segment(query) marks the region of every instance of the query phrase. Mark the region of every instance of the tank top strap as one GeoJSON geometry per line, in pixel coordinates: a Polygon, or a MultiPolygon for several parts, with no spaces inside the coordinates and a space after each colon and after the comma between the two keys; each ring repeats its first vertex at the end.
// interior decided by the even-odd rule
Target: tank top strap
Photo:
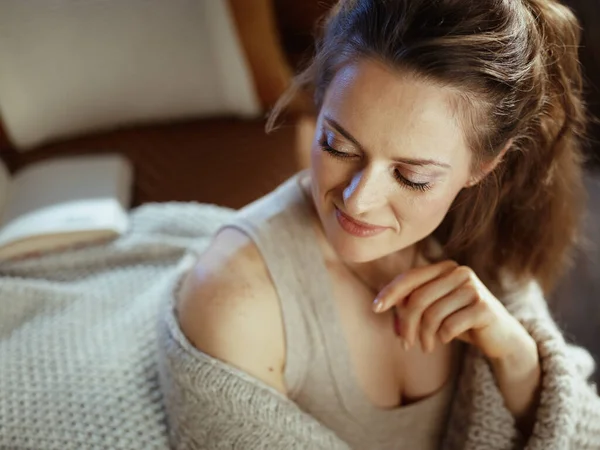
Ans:
{"type": "Polygon", "coordinates": [[[440,392],[420,402],[390,410],[380,409],[371,404],[359,387],[333,294],[331,281],[315,228],[312,207],[300,184],[302,172],[287,181],[271,193],[237,212],[232,221],[224,226],[239,229],[254,242],[262,256],[279,298],[285,336],[286,357],[284,377],[289,397],[303,409],[358,448],[398,448],[399,442],[407,448],[436,448],[438,436],[442,429],[454,389],[453,383],[448,383],[440,392]]]}
{"type": "Polygon", "coordinates": [[[237,229],[247,235],[257,247],[263,258],[279,298],[285,336],[286,358],[284,377],[290,398],[293,400],[304,384],[306,374],[310,365],[320,358],[320,344],[315,342],[315,312],[313,306],[314,302],[306,299],[322,299],[326,293],[324,273],[318,269],[318,262],[322,257],[314,243],[309,207],[299,182],[299,175],[295,175],[268,195],[245,207],[235,214],[233,221],[223,226],[237,229]]]}

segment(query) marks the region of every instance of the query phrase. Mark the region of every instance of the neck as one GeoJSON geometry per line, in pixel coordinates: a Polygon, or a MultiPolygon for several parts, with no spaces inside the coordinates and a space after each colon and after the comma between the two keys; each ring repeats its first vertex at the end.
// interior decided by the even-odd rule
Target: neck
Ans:
{"type": "Polygon", "coordinates": [[[372,261],[361,263],[343,262],[349,270],[367,286],[376,293],[380,291],[396,277],[414,267],[418,254],[418,244],[413,244],[411,246],[380,258],[372,261]]]}

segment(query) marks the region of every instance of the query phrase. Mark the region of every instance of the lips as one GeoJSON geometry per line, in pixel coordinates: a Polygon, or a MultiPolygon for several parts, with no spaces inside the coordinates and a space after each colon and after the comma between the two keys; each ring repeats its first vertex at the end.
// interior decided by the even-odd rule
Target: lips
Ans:
{"type": "Polygon", "coordinates": [[[344,213],[336,207],[335,212],[336,218],[342,229],[353,236],[360,237],[371,237],[379,234],[386,230],[388,227],[375,226],[362,222],[356,220],[344,213]]]}

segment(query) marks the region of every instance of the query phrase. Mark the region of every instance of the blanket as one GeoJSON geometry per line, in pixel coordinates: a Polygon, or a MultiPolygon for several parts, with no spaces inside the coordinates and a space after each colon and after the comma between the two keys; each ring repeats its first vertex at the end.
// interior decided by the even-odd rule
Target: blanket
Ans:
{"type": "MultiPolygon", "coordinates": [[[[143,206],[132,213],[130,232],[111,243],[66,251],[0,266],[0,449],[166,449],[171,446],[180,449],[348,449],[345,443],[286,398],[251,377],[193,348],[181,333],[173,313],[174,293],[181,279],[217,229],[232,218],[233,211],[208,205],[186,204],[164,204],[143,206]]],[[[472,348],[465,360],[443,447],[447,450],[488,449],[600,449],[600,399],[587,381],[594,364],[586,350],[567,345],[548,313],[539,290],[534,285],[516,301],[513,310],[538,343],[543,374],[541,399],[532,436],[520,436],[497,388],[489,364],[472,348]]]]}
{"type": "Polygon", "coordinates": [[[232,214],[231,210],[208,205],[175,204],[145,205],[132,212],[130,232],[112,242],[0,265],[0,449],[79,449],[144,450],[169,448],[166,416],[158,381],[157,356],[157,323],[161,304],[169,297],[191,254],[202,250],[211,236],[232,214]]]}
{"type": "MultiPolygon", "coordinates": [[[[473,347],[469,348],[464,358],[441,449],[446,450],[600,450],[600,400],[595,387],[588,380],[594,368],[594,361],[584,349],[566,343],[548,310],[539,285],[533,282],[503,300],[513,315],[518,318],[538,344],[542,374],[540,398],[531,435],[525,436],[520,433],[513,417],[506,407],[490,365],[480,352],[473,347]]],[[[269,449],[348,450],[347,444],[288,399],[258,380],[194,348],[180,331],[174,309],[175,297],[165,312],[160,329],[161,353],[160,378],[169,417],[171,441],[176,449],[216,449],[265,450],[269,449]]]]}

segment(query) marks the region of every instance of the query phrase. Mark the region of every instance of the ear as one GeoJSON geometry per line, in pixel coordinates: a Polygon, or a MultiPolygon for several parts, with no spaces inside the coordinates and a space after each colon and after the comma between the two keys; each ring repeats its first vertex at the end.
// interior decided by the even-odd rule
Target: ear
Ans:
{"type": "Polygon", "coordinates": [[[509,149],[513,143],[513,139],[511,138],[504,147],[495,158],[490,161],[483,164],[480,167],[479,174],[473,175],[465,185],[465,187],[471,187],[475,185],[481,181],[495,169],[502,160],[504,156],[509,149]]]}

